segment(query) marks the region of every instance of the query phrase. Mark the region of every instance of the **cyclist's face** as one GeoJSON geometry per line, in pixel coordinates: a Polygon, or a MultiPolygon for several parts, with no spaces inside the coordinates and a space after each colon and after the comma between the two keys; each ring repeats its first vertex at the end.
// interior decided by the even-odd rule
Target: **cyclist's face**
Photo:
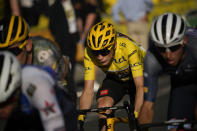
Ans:
{"type": "Polygon", "coordinates": [[[15,54],[18,59],[19,60],[21,64],[25,64],[27,59],[27,47],[29,46],[29,42],[32,42],[30,40],[26,40],[27,43],[28,41],[27,45],[26,45],[22,48],[20,50],[19,45],[22,43],[17,43],[12,46],[9,47],[8,50],[15,54]]]}
{"type": "Polygon", "coordinates": [[[114,51],[113,46],[110,51],[109,49],[109,53],[104,54],[106,55],[99,54],[95,56],[97,60],[99,63],[100,64],[103,66],[104,66],[108,65],[111,61],[113,57],[114,51]]]}
{"type": "Polygon", "coordinates": [[[182,58],[184,52],[183,51],[183,47],[185,46],[181,46],[181,47],[174,51],[170,51],[168,48],[165,52],[160,52],[162,56],[166,61],[169,65],[174,66],[176,66],[182,58]]]}

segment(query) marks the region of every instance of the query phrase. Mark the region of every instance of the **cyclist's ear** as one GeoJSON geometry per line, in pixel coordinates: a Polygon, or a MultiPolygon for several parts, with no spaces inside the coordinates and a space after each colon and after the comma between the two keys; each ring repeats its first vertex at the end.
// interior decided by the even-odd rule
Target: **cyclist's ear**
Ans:
{"type": "Polygon", "coordinates": [[[27,41],[26,47],[25,47],[27,51],[27,52],[31,52],[32,48],[32,41],[33,40],[29,39],[27,41]]]}
{"type": "Polygon", "coordinates": [[[183,45],[185,46],[187,42],[187,38],[188,37],[184,36],[183,45]]]}

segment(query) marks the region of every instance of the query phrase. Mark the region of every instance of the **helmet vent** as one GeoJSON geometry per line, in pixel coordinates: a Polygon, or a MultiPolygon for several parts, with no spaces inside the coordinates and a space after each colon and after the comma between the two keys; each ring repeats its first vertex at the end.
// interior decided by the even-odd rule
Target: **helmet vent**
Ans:
{"type": "Polygon", "coordinates": [[[181,42],[182,39],[177,38],[171,42],[174,43],[172,42],[177,43],[181,42]]]}
{"type": "Polygon", "coordinates": [[[11,39],[14,39],[16,36],[18,28],[19,18],[16,18],[14,22],[13,28],[11,29],[13,29],[11,39]]]}
{"type": "Polygon", "coordinates": [[[112,26],[112,24],[108,24],[108,27],[112,26]]]}
{"type": "Polygon", "coordinates": [[[105,41],[104,39],[103,46],[104,46],[108,43],[108,39],[106,39],[105,41]]]}
{"type": "Polygon", "coordinates": [[[154,28],[155,36],[157,40],[159,40],[157,32],[157,27],[156,26],[158,21],[155,21],[154,28]]]}
{"type": "MultiPolygon", "coordinates": [[[[4,34],[4,30],[2,30],[4,29],[0,30],[0,41],[2,44],[5,40],[4,34]]],[[[3,25],[0,26],[3,27],[3,25]]]]}
{"type": "Polygon", "coordinates": [[[25,28],[24,22],[22,20],[22,26],[21,31],[19,36],[21,36],[21,34],[24,34],[25,28]]]}
{"type": "Polygon", "coordinates": [[[100,31],[104,30],[105,28],[105,26],[103,24],[100,29],[100,31]]]}
{"type": "Polygon", "coordinates": [[[9,88],[9,84],[10,84],[12,80],[12,76],[13,75],[9,74],[8,82],[7,83],[5,91],[7,91],[9,88]]]}
{"type": "Polygon", "coordinates": [[[174,35],[175,30],[177,21],[177,18],[175,14],[173,14],[173,20],[171,32],[170,38],[172,38],[174,35]]]}
{"type": "Polygon", "coordinates": [[[98,27],[99,26],[95,26],[94,29],[94,31],[96,31],[98,27]]]}
{"type": "Polygon", "coordinates": [[[102,22],[98,25],[103,25],[104,22],[102,22]]]}
{"type": "Polygon", "coordinates": [[[172,43],[175,42],[179,42],[177,40],[179,39],[177,38],[173,40],[172,43]]]}
{"type": "Polygon", "coordinates": [[[166,29],[167,17],[169,16],[165,15],[163,17],[162,24],[162,28],[161,26],[163,34],[162,36],[165,44],[166,42],[166,29]]]}
{"type": "MultiPolygon", "coordinates": [[[[6,87],[6,91],[7,91],[9,86],[8,86],[12,81],[13,75],[12,77],[12,72],[9,73],[9,77],[6,87]]],[[[14,60],[13,62],[13,59],[10,59],[10,67],[9,71],[13,70],[11,68],[13,64],[14,60]]]]}
{"type": "Polygon", "coordinates": [[[181,19],[181,30],[180,28],[179,34],[182,34],[184,30],[184,26],[185,27],[183,19],[181,19]]]}
{"type": "Polygon", "coordinates": [[[110,31],[109,29],[106,33],[106,36],[109,36],[110,35],[110,31]]]}
{"type": "Polygon", "coordinates": [[[91,48],[91,44],[89,39],[88,42],[88,44],[91,48]]]}
{"type": "Polygon", "coordinates": [[[114,37],[112,37],[110,41],[111,44],[114,40],[114,37]]]}
{"type": "Polygon", "coordinates": [[[96,37],[92,36],[92,40],[95,47],[96,44],[95,43],[95,38],[96,37]]]}
{"type": "Polygon", "coordinates": [[[101,35],[100,37],[99,35],[98,41],[98,45],[101,45],[99,43],[101,42],[103,35],[101,35]]]}
{"type": "Polygon", "coordinates": [[[0,65],[0,70],[1,68],[0,73],[1,74],[2,74],[3,64],[4,58],[1,54],[0,56],[0,62],[1,60],[0,65]]]}

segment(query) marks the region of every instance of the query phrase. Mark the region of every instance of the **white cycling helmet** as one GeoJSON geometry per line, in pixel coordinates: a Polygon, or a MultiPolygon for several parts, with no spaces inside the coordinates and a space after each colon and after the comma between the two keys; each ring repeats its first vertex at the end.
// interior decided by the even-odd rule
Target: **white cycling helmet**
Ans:
{"type": "Polygon", "coordinates": [[[0,52],[0,103],[7,101],[13,94],[21,85],[21,67],[19,62],[15,56],[9,52],[5,51],[1,51],[3,52],[0,52]]]}
{"type": "Polygon", "coordinates": [[[186,28],[186,24],[181,16],[178,15],[173,13],[164,13],[154,20],[151,27],[151,37],[154,42],[156,46],[163,47],[169,47],[174,46],[179,44],[183,44],[184,33],[185,33],[186,28]]]}

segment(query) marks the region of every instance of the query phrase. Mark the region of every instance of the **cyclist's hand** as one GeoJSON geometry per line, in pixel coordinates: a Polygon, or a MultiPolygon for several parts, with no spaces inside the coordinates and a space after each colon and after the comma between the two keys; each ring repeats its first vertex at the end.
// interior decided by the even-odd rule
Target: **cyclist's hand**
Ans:
{"type": "Polygon", "coordinates": [[[85,120],[85,115],[79,115],[78,117],[78,121],[80,121],[84,122],[85,120]]]}
{"type": "Polygon", "coordinates": [[[140,114],[136,111],[134,111],[135,118],[137,119],[139,115],[140,114]]]}

